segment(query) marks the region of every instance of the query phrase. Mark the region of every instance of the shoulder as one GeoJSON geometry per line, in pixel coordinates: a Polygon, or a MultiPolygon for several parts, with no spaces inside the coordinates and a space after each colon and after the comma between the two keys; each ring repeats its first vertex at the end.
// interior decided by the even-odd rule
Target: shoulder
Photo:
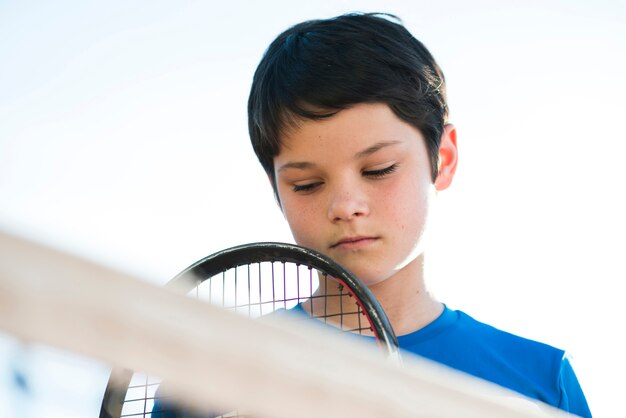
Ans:
{"type": "Polygon", "coordinates": [[[475,319],[469,315],[462,311],[453,311],[457,314],[456,332],[477,344],[491,347],[492,350],[501,350],[503,355],[512,356],[520,356],[529,361],[539,361],[543,363],[548,362],[553,363],[553,367],[559,367],[565,356],[564,350],[545,343],[521,336],[501,329],[475,319]]]}
{"type": "Polygon", "coordinates": [[[422,346],[426,348],[433,344],[438,351],[444,344],[453,351],[455,347],[460,351],[467,352],[482,352],[494,354],[501,351],[501,356],[514,356],[518,354],[526,357],[539,356],[544,359],[550,358],[557,362],[561,360],[565,354],[563,350],[544,343],[514,334],[480,321],[460,310],[452,310],[446,306],[440,316],[429,325],[411,334],[399,337],[400,345],[411,346],[422,346]]]}
{"type": "Polygon", "coordinates": [[[572,404],[586,404],[575,375],[567,359],[565,351],[550,345],[514,334],[477,320],[462,311],[446,308],[441,317],[424,329],[411,335],[400,338],[402,348],[473,375],[495,383],[562,409],[569,410],[572,404]]]}
{"type": "Polygon", "coordinates": [[[544,389],[550,391],[554,397],[559,390],[562,371],[567,358],[565,350],[546,343],[527,338],[501,329],[477,320],[461,311],[457,311],[458,317],[457,328],[458,338],[467,341],[470,350],[474,350],[476,356],[477,356],[488,365],[483,368],[496,372],[501,368],[507,374],[515,375],[519,377],[524,376],[525,379],[542,381],[544,389]],[[492,369],[489,365],[489,360],[496,365],[492,369]]]}

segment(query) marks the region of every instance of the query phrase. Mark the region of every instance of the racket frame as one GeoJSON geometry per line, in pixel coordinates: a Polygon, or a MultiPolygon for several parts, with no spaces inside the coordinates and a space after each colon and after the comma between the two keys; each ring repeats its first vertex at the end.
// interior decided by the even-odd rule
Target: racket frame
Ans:
{"type": "MultiPolygon", "coordinates": [[[[188,292],[206,280],[228,270],[242,265],[266,262],[291,262],[298,266],[303,265],[329,275],[340,283],[360,305],[370,324],[375,337],[383,353],[393,361],[399,361],[399,348],[397,339],[389,320],[381,306],[372,293],[356,276],[330,258],[314,250],[293,244],[278,242],[256,242],[232,247],[216,252],[197,261],[170,280],[165,286],[183,292],[188,292]]],[[[120,418],[128,389],[133,376],[133,371],[126,369],[112,370],[104,395],[99,418],[120,418]]]]}

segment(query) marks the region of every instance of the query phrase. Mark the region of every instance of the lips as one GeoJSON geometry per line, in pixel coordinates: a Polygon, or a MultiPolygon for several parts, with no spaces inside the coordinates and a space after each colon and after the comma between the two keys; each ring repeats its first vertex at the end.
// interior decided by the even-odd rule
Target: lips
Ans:
{"type": "Polygon", "coordinates": [[[378,239],[378,237],[372,236],[356,236],[352,237],[346,237],[339,240],[330,246],[331,249],[340,248],[348,249],[352,249],[361,248],[368,245],[372,243],[378,239]]]}

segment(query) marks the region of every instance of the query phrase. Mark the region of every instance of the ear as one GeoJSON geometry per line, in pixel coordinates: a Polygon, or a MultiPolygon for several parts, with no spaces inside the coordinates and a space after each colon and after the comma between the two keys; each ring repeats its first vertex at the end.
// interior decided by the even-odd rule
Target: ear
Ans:
{"type": "Polygon", "coordinates": [[[441,191],[447,189],[452,182],[456,170],[458,158],[458,154],[456,134],[456,128],[451,124],[445,124],[443,133],[442,133],[439,151],[438,175],[434,184],[437,191],[441,191]]]}

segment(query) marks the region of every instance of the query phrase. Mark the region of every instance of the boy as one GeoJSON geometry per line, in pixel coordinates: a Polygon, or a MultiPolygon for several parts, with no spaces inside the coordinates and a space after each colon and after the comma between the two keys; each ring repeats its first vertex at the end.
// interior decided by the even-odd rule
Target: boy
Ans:
{"type": "MultiPolygon", "coordinates": [[[[424,239],[430,207],[436,193],[447,188],[454,177],[457,161],[456,130],[448,121],[444,76],[428,50],[391,16],[376,14],[350,14],[331,19],[304,22],[284,31],[268,48],[255,73],[248,105],[250,135],[253,147],[270,180],[277,200],[297,243],[324,253],[356,274],[371,290],[386,312],[397,335],[401,348],[487,380],[583,417],[591,417],[587,403],[573,371],[562,350],[512,335],[476,321],[463,312],[451,310],[427,292],[424,275],[424,239]]],[[[156,401],[153,416],[171,418],[183,416],[156,401]]]]}
{"type": "Polygon", "coordinates": [[[248,105],[250,135],[253,147],[270,180],[277,199],[297,243],[324,253],[356,274],[370,289],[384,308],[398,337],[401,348],[498,384],[572,413],[586,417],[591,415],[578,381],[562,350],[512,335],[476,321],[463,312],[451,310],[427,292],[424,275],[424,241],[430,205],[438,191],[444,190],[452,183],[457,163],[456,130],[448,121],[444,76],[428,50],[391,16],[376,14],[349,14],[330,19],[303,22],[285,31],[268,48],[255,73],[248,105]]]}

